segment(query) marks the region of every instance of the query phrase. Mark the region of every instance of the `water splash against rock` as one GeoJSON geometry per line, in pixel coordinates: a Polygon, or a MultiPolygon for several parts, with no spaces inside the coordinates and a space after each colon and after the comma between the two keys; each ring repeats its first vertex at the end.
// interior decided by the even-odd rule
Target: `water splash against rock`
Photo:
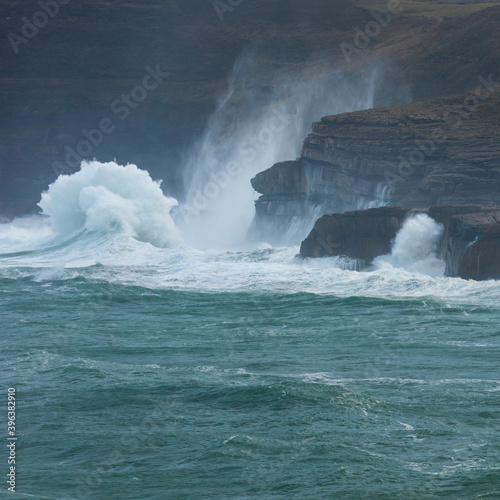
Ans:
{"type": "Polygon", "coordinates": [[[443,276],[445,268],[445,263],[442,259],[438,257],[438,248],[443,232],[443,225],[438,223],[427,215],[421,213],[410,217],[403,225],[396,237],[393,246],[391,254],[377,258],[374,263],[387,262],[393,266],[403,268],[411,272],[415,272],[432,276],[443,276]]]}
{"type": "Polygon", "coordinates": [[[301,145],[313,122],[326,114],[333,114],[372,107],[379,74],[377,69],[369,70],[363,79],[350,78],[326,65],[292,71],[275,77],[266,77],[267,68],[263,67],[254,54],[245,54],[237,62],[229,79],[227,94],[221,97],[202,138],[186,158],[186,201],[176,213],[175,220],[182,230],[187,242],[201,248],[214,247],[225,248],[237,245],[244,241],[254,216],[254,201],[256,196],[250,184],[252,177],[279,161],[295,158],[300,154],[301,145]]]}

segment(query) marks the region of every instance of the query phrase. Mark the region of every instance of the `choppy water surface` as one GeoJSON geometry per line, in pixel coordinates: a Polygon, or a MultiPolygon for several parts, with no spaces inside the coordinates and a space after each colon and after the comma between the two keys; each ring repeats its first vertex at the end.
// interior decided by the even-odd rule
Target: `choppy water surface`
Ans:
{"type": "MultiPolygon", "coordinates": [[[[141,218],[140,202],[114,204],[108,194],[87,188],[85,199],[74,209],[85,209],[81,224],[59,218],[63,228],[55,234],[52,220],[31,219],[0,227],[1,387],[17,389],[18,460],[17,493],[20,498],[57,499],[272,498],[407,499],[456,498],[500,498],[499,426],[500,388],[500,284],[435,277],[399,267],[389,257],[367,272],[351,271],[343,259],[302,260],[296,257],[298,248],[272,248],[268,245],[227,251],[198,251],[183,244],[172,221],[170,236],[158,233],[161,219],[141,218]],[[129,212],[139,219],[127,220],[129,212]]],[[[161,198],[148,198],[160,210],[169,210],[161,198]]],[[[44,206],[58,204],[54,191],[44,206]]]]}

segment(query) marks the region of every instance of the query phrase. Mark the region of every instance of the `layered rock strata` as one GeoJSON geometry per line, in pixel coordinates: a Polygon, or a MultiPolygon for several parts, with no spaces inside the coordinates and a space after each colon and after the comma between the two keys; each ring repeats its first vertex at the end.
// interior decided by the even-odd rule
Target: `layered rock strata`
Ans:
{"type": "Polygon", "coordinates": [[[279,163],[251,179],[254,189],[262,195],[256,203],[256,226],[284,217],[305,217],[318,212],[318,207],[325,212],[340,212],[385,205],[418,208],[424,208],[434,205],[461,205],[465,204],[500,205],[500,89],[490,77],[479,77],[477,88],[468,93],[401,106],[373,109],[325,117],[313,125],[312,133],[305,140],[300,159],[279,163]]]}

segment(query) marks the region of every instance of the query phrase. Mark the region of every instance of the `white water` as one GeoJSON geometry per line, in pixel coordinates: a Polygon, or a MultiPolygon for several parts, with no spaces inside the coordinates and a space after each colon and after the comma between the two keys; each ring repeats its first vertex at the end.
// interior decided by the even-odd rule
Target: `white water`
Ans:
{"type": "Polygon", "coordinates": [[[179,242],[179,231],[173,224],[168,211],[175,201],[160,195],[158,184],[134,166],[120,167],[114,164],[95,163],[83,165],[82,173],[58,179],[44,196],[41,204],[49,217],[22,219],[0,226],[0,277],[12,279],[28,278],[49,284],[53,280],[68,280],[76,277],[144,287],[150,289],[168,289],[202,291],[266,292],[327,294],[340,297],[361,296],[386,298],[435,297],[447,304],[466,303],[497,306],[500,301],[500,282],[478,282],[447,278],[436,274],[435,244],[440,228],[431,220],[419,216],[407,222],[396,239],[392,255],[378,261],[370,271],[355,272],[351,263],[339,258],[311,259],[296,258],[298,247],[278,248],[262,245],[237,252],[198,250],[179,242]],[[425,268],[430,262],[430,274],[424,274],[425,268]],[[166,242],[177,244],[164,249],[166,242]]]}
{"type": "Polygon", "coordinates": [[[237,62],[228,82],[228,91],[219,100],[217,108],[208,123],[201,139],[192,150],[185,163],[186,202],[181,205],[175,217],[176,222],[182,230],[186,241],[197,248],[237,248],[244,242],[254,215],[254,200],[259,196],[253,191],[250,181],[255,175],[280,161],[293,160],[299,156],[303,140],[310,130],[312,122],[319,120],[322,116],[373,107],[374,97],[381,68],[368,69],[364,79],[347,79],[344,74],[325,65],[290,72],[262,83],[262,74],[268,72],[253,56],[246,54],[237,62]]]}
{"type": "Polygon", "coordinates": [[[17,219],[10,223],[0,224],[0,253],[18,252],[27,251],[42,247],[51,242],[55,236],[54,232],[50,224],[45,220],[38,216],[30,216],[32,217],[21,218],[17,219]]]}
{"type": "Polygon", "coordinates": [[[406,221],[397,235],[390,255],[377,258],[375,262],[380,265],[385,262],[395,267],[400,267],[412,272],[433,276],[440,276],[444,275],[445,265],[444,261],[437,256],[438,246],[443,230],[442,225],[436,222],[426,214],[417,214],[406,221]]]}
{"type": "MultiPolygon", "coordinates": [[[[267,243],[251,244],[244,240],[254,214],[254,194],[250,184],[250,178],[278,161],[293,159],[299,154],[300,145],[312,122],[323,115],[371,107],[379,73],[373,69],[363,81],[349,81],[327,67],[303,71],[270,80],[263,87],[249,56],[238,62],[230,79],[228,92],[221,100],[200,141],[186,160],[187,201],[177,208],[177,201],[163,195],[159,181],[153,181],[147,172],[132,165],[121,166],[114,163],[84,162],[80,171],[69,176],[60,176],[41,197],[42,216],[19,219],[0,226],[0,278],[28,278],[44,282],[80,277],[156,289],[215,291],[307,293],[341,296],[365,296],[385,298],[436,297],[446,301],[499,304],[500,284],[492,281],[479,283],[442,277],[444,265],[435,255],[441,228],[427,216],[418,216],[408,221],[397,236],[391,255],[378,258],[370,270],[358,273],[355,262],[345,258],[297,259],[298,247],[289,245],[307,228],[303,218],[296,217],[282,235],[288,247],[274,248],[267,243]]],[[[377,186],[375,204],[387,203],[384,186],[377,186]]],[[[321,189],[320,178],[310,190],[321,189]]]]}
{"type": "Polygon", "coordinates": [[[179,232],[170,215],[170,210],[178,203],[175,199],[165,197],[160,187],[161,182],[154,182],[146,171],[138,169],[135,165],[120,166],[113,162],[105,163],[95,161],[82,163],[81,170],[71,175],[61,175],[42,196],[39,206],[43,209],[43,214],[49,216],[53,232],[63,235],[68,235],[84,229],[88,231],[106,233],[112,231],[117,231],[140,241],[149,243],[155,246],[168,248],[179,245],[182,241],[179,232]]]}

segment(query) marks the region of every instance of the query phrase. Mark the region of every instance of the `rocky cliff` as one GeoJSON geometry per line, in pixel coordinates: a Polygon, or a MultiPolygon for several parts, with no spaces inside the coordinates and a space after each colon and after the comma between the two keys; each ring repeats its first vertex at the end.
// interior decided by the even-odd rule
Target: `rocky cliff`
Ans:
{"type": "MultiPolygon", "coordinates": [[[[83,130],[91,131],[105,118],[116,118],[110,105],[142,83],[147,67],[159,65],[170,75],[143,100],[140,88],[126,120],[115,120],[116,129],[94,148],[89,156],[103,161],[115,158],[121,163],[134,162],[149,170],[154,177],[166,179],[168,185],[182,180],[182,154],[200,132],[219,95],[227,88],[226,78],[239,54],[247,47],[254,47],[262,61],[261,70],[256,72],[262,91],[266,92],[274,75],[284,73],[292,77],[306,66],[322,72],[342,70],[363,79],[367,62],[390,60],[393,64],[376,96],[377,105],[398,103],[410,91],[414,100],[453,94],[474,87],[478,75],[486,76],[500,66],[500,38],[496,36],[500,7],[487,2],[437,3],[433,0],[382,2],[375,0],[255,0],[243,2],[194,0],[153,0],[146,2],[130,0],[91,0],[84,2],[22,0],[0,0],[0,136],[0,215],[14,216],[35,209],[40,193],[58,174],[52,167],[54,162],[65,164],[68,146],[75,149],[84,138],[83,130]],[[387,9],[389,4],[396,5],[398,12],[389,18],[385,15],[372,36],[360,40],[358,34],[374,26],[374,13],[387,9]],[[342,43],[352,47],[351,57],[344,57],[342,43]],[[52,13],[45,16],[41,4],[52,13]]],[[[183,194],[180,186],[173,194],[183,194]]]]}
{"type": "Polygon", "coordinates": [[[385,207],[367,210],[349,212],[342,214],[329,214],[319,218],[309,236],[302,242],[300,253],[305,257],[346,256],[358,260],[366,266],[372,262],[375,257],[390,253],[393,240],[407,218],[417,213],[426,213],[437,222],[444,226],[437,253],[445,262],[447,276],[478,280],[493,279],[500,279],[500,207],[468,206],[445,206],[426,209],[413,209],[397,207],[385,207]]]}
{"type": "Polygon", "coordinates": [[[256,203],[256,227],[263,229],[282,222],[284,217],[309,217],[313,214],[354,210],[384,205],[423,208],[433,205],[462,205],[467,204],[500,205],[500,89],[491,75],[479,76],[476,87],[472,91],[447,98],[434,99],[402,106],[388,107],[324,117],[321,121],[313,124],[312,132],[304,142],[301,159],[280,163],[259,174],[251,181],[254,189],[262,195],[256,203]]]}
{"type": "Polygon", "coordinates": [[[431,210],[430,214],[435,220],[444,224],[444,233],[441,242],[441,254],[446,263],[446,272],[448,276],[454,276],[469,279],[481,280],[490,279],[500,279],[500,207],[442,207],[444,208],[431,210]]]}

